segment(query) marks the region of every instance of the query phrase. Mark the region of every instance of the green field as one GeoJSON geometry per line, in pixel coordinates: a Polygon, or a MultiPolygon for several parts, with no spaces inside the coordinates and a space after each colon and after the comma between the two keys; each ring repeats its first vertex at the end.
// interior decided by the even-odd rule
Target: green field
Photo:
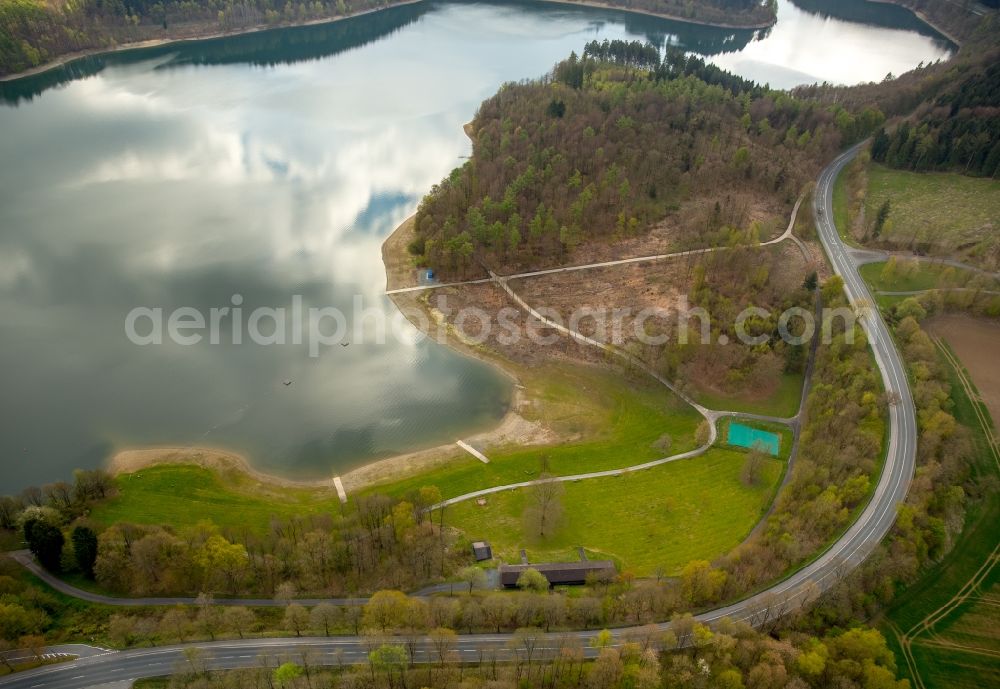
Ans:
{"type": "Polygon", "coordinates": [[[983,689],[987,687],[1000,685],[1000,662],[994,660],[985,662],[979,654],[969,654],[957,649],[942,646],[932,647],[919,644],[914,650],[919,653],[923,683],[927,688],[936,687],[951,689],[983,689]]]}
{"type": "Polygon", "coordinates": [[[904,250],[918,250],[935,255],[946,255],[995,268],[996,251],[1000,241],[997,224],[1000,213],[1000,181],[972,177],[951,173],[916,173],[891,169],[873,163],[868,169],[868,189],[865,201],[865,218],[872,221],[885,200],[890,199],[891,208],[888,225],[879,239],[904,250]]]}
{"type": "MultiPolygon", "coordinates": [[[[974,688],[996,685],[1000,680],[1000,662],[996,659],[1000,651],[1000,569],[994,566],[991,572],[983,568],[996,554],[997,539],[996,526],[1000,521],[1000,495],[996,487],[997,469],[977,417],[975,404],[964,391],[957,372],[948,365],[955,419],[971,430],[976,448],[972,464],[973,475],[984,490],[982,500],[971,504],[964,528],[951,551],[938,563],[899,596],[888,611],[883,631],[892,637],[896,630],[907,632],[947,604],[979,573],[983,579],[965,601],[938,620],[929,631],[915,636],[911,646],[912,658],[926,689],[974,688]]],[[[898,641],[894,640],[900,669],[908,668],[898,641]]]]}
{"type": "Polygon", "coordinates": [[[206,519],[221,527],[238,529],[247,527],[258,532],[267,531],[272,516],[283,518],[321,512],[339,511],[340,504],[335,492],[328,490],[263,488],[238,475],[223,475],[197,466],[165,465],[118,477],[119,496],[95,506],[90,516],[97,523],[107,525],[117,522],[144,524],[168,524],[174,527],[185,527],[206,519]]]}
{"type": "Polygon", "coordinates": [[[491,462],[486,464],[464,457],[430,471],[379,486],[373,490],[400,496],[415,487],[436,485],[446,499],[482,488],[531,480],[543,472],[555,475],[570,475],[626,467],[694,449],[696,429],[703,419],[695,410],[654,381],[622,379],[622,373],[591,367],[562,366],[527,387],[540,391],[543,407],[542,416],[546,423],[563,430],[565,434],[582,436],[580,440],[540,447],[511,447],[485,450],[491,462]],[[665,436],[670,438],[668,449],[657,442],[665,436]]]}
{"type": "Polygon", "coordinates": [[[729,396],[701,390],[696,391],[694,396],[698,402],[711,409],[723,411],[734,411],[766,415],[785,418],[793,416],[798,412],[801,398],[803,379],[802,374],[782,373],[779,383],[775,390],[770,396],[760,399],[738,396],[729,396]]]}
{"type": "Polygon", "coordinates": [[[866,264],[860,268],[860,274],[872,288],[880,291],[895,292],[917,291],[942,288],[966,287],[1000,291],[1000,282],[974,272],[950,266],[922,261],[898,261],[895,270],[886,270],[887,263],[883,262],[866,264]]]}
{"type": "Polygon", "coordinates": [[[525,548],[532,561],[577,559],[576,546],[583,546],[593,555],[615,559],[622,568],[643,577],[659,569],[673,575],[692,559],[712,559],[739,544],[764,514],[782,477],[784,462],[767,458],[758,485],[748,488],[739,479],[747,453],[715,447],[702,456],[618,477],[564,483],[563,512],[556,533],[542,542],[525,536],[523,515],[529,488],[489,496],[486,507],[469,500],[446,509],[446,522],[462,530],[469,539],[489,539],[495,555],[510,563],[519,561],[519,548],[525,548]]]}

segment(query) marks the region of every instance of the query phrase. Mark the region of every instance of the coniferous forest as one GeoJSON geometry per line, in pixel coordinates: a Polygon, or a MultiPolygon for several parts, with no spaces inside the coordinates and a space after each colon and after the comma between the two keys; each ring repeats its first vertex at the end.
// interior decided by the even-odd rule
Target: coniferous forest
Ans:
{"type": "Polygon", "coordinates": [[[952,171],[970,175],[997,178],[1000,174],[1000,64],[994,63],[984,70],[970,73],[944,93],[922,104],[913,120],[906,120],[889,133],[884,128],[876,134],[871,148],[872,159],[892,167],[916,171],[952,171]]]}

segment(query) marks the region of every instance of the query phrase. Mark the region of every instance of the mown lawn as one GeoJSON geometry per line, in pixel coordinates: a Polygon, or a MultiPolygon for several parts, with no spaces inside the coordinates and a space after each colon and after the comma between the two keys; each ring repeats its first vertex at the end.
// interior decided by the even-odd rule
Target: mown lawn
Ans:
{"type": "Polygon", "coordinates": [[[119,495],[95,507],[90,516],[97,523],[107,525],[117,522],[128,522],[142,524],[168,524],[175,527],[183,527],[207,520],[221,527],[236,529],[248,528],[257,532],[265,532],[269,527],[271,517],[285,518],[321,512],[339,512],[340,504],[335,492],[330,490],[288,489],[257,485],[244,477],[218,474],[200,467],[180,465],[166,465],[144,469],[139,472],[118,477],[119,495]]]}
{"type": "Polygon", "coordinates": [[[920,245],[932,253],[945,255],[955,253],[958,248],[972,258],[982,255],[998,242],[997,221],[1000,216],[1000,181],[972,177],[951,173],[918,173],[891,169],[874,163],[868,170],[868,190],[865,201],[866,218],[874,219],[885,200],[890,199],[889,223],[879,239],[891,242],[902,249],[915,249],[920,245]]]}
{"type": "Polygon", "coordinates": [[[993,290],[1000,289],[1000,285],[997,281],[968,270],[921,261],[914,262],[898,261],[895,271],[886,271],[887,262],[872,263],[862,266],[859,271],[864,280],[875,289],[880,291],[899,292],[958,287],[976,287],[993,290]]]}
{"type": "Polygon", "coordinates": [[[519,549],[525,548],[531,561],[578,559],[576,547],[584,546],[591,555],[612,558],[623,568],[641,576],[653,574],[660,567],[665,574],[675,574],[692,559],[711,559],[733,548],[748,534],[766,510],[784,470],[784,462],[767,458],[758,484],[748,488],[739,479],[747,453],[715,447],[702,456],[619,477],[565,483],[560,524],[553,536],[543,540],[525,535],[524,513],[532,489],[522,489],[489,496],[486,507],[470,500],[447,508],[444,522],[463,531],[469,539],[489,539],[495,555],[509,562],[519,562],[519,549]]]}
{"type": "Polygon", "coordinates": [[[770,396],[759,399],[743,396],[731,396],[699,390],[695,395],[698,402],[711,409],[723,411],[734,411],[754,413],[779,417],[792,417],[798,412],[801,397],[803,378],[802,374],[782,373],[779,383],[775,390],[770,396]]]}
{"type": "Polygon", "coordinates": [[[627,379],[619,372],[589,367],[561,366],[526,383],[529,389],[538,390],[541,403],[538,415],[544,423],[580,440],[539,447],[485,448],[490,464],[464,457],[430,471],[376,487],[376,491],[400,496],[415,487],[436,485],[446,499],[482,488],[531,480],[543,472],[555,475],[571,475],[634,465],[693,449],[696,445],[695,432],[703,418],[689,406],[660,385],[643,379],[627,379]]]}

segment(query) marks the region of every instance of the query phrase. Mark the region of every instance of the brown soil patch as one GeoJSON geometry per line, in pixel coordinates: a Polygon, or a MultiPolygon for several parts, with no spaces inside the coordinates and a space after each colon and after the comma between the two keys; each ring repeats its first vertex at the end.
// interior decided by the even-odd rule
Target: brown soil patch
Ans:
{"type": "Polygon", "coordinates": [[[956,354],[969,373],[991,415],[995,428],[1000,418],[1000,368],[995,357],[997,346],[1000,341],[1000,322],[975,318],[966,315],[951,314],[931,318],[925,325],[928,331],[946,341],[956,354]]]}

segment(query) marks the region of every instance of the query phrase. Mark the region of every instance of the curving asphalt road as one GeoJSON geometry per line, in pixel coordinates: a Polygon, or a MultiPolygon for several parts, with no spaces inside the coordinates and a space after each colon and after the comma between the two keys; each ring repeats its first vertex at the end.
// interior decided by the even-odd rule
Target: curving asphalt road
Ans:
{"type": "MultiPolygon", "coordinates": [[[[915,411],[904,365],[887,328],[876,310],[870,310],[871,296],[830,218],[833,182],[842,168],[857,154],[860,144],[838,157],[821,173],[813,203],[818,233],[836,274],[843,276],[846,295],[855,308],[866,310],[862,322],[886,387],[898,400],[889,407],[890,439],[885,464],[872,498],[856,522],[826,551],[806,567],[768,589],[740,602],[695,616],[708,624],[725,616],[758,625],[809,602],[813,596],[837,583],[847,571],[859,565],[891,528],[900,502],[904,501],[915,467],[916,435],[915,411]]],[[[186,662],[185,649],[202,648],[206,667],[218,669],[259,666],[264,656],[273,659],[279,655],[292,656],[304,647],[310,649],[314,664],[364,661],[367,648],[365,640],[357,637],[297,639],[251,639],[134,650],[91,657],[21,673],[0,679],[0,687],[15,689],[82,689],[149,676],[168,674],[186,662]]],[[[464,660],[475,660],[482,654],[509,654],[510,634],[486,634],[458,636],[456,650],[464,660]]],[[[544,648],[556,648],[563,637],[581,642],[594,632],[579,632],[547,635],[540,646],[544,648]]],[[[415,657],[419,662],[433,659],[426,640],[418,643],[415,657]]],[[[629,630],[615,630],[616,638],[621,638],[629,630]]]]}

